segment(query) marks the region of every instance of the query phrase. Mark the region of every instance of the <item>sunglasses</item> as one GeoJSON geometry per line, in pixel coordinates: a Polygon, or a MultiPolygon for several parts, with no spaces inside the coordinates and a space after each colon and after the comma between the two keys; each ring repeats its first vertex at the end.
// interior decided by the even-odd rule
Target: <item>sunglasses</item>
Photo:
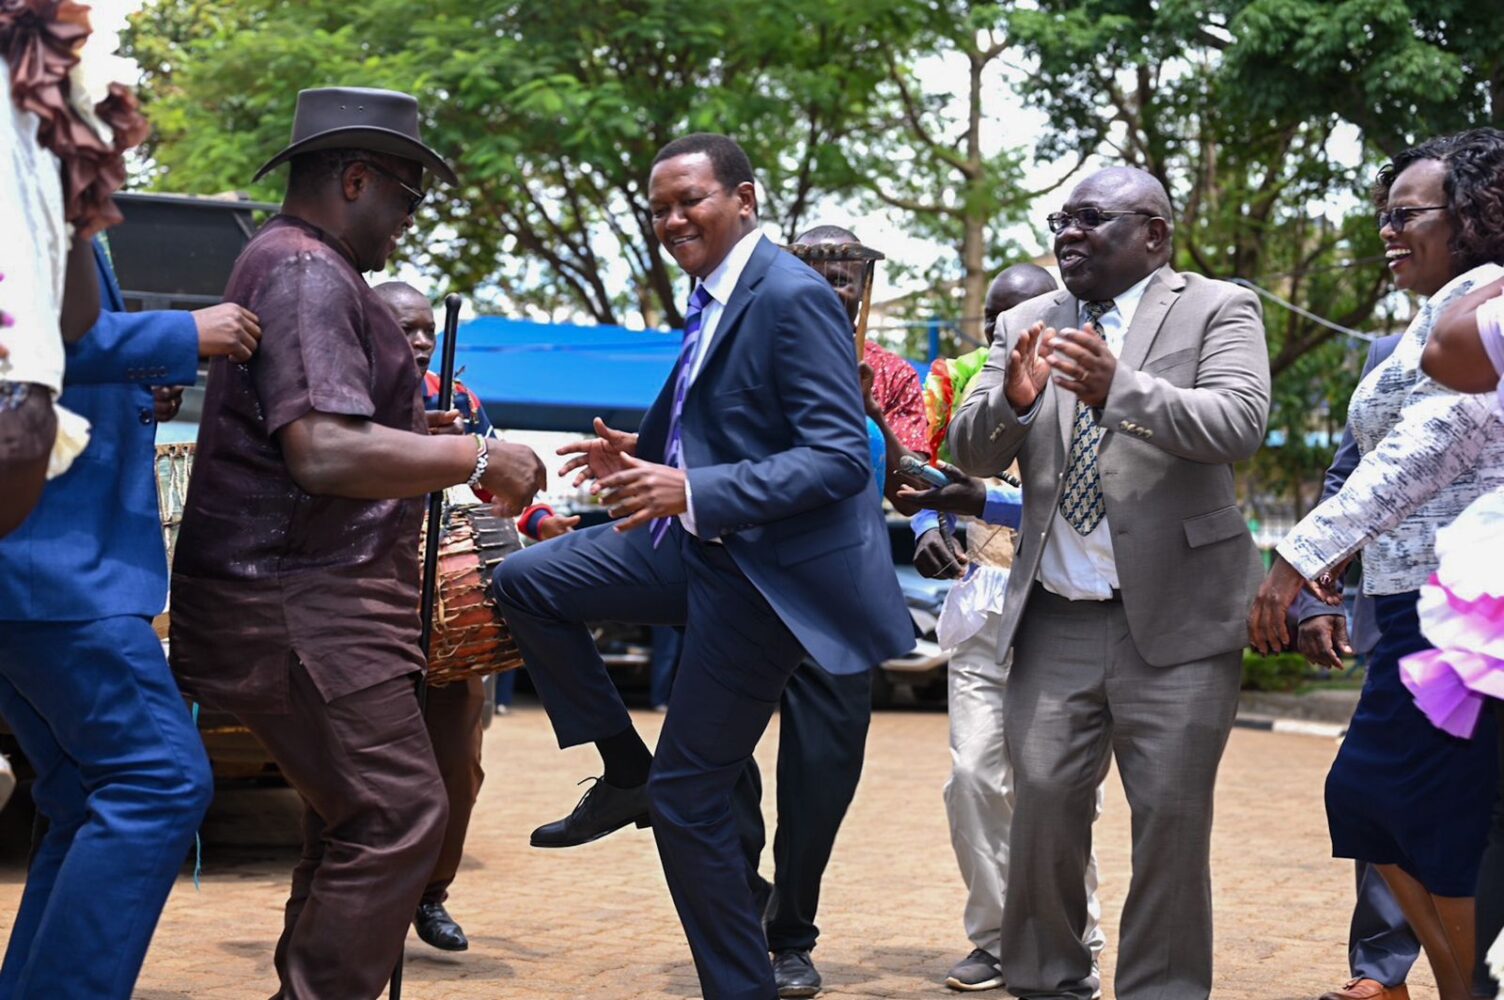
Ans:
{"type": "Polygon", "coordinates": [[[1087,207],[1074,212],[1055,212],[1047,216],[1046,221],[1051,232],[1057,235],[1073,225],[1083,231],[1091,231],[1108,222],[1126,216],[1136,216],[1157,217],[1154,213],[1142,211],[1106,211],[1087,207]]]}
{"type": "Polygon", "coordinates": [[[418,208],[426,198],[427,192],[412,187],[392,172],[369,160],[357,160],[368,168],[398,184],[408,196],[407,215],[414,215],[418,208]]]}
{"type": "Polygon", "coordinates": [[[1435,206],[1402,207],[1378,212],[1377,217],[1379,229],[1390,228],[1396,233],[1401,233],[1414,215],[1424,212],[1443,210],[1449,206],[1435,206]]]}

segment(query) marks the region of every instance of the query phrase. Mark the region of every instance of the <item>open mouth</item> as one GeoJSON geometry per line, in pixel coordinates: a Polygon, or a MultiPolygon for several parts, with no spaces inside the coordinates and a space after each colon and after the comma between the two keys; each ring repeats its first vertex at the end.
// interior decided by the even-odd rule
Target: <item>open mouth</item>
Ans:
{"type": "Polygon", "coordinates": [[[1082,251],[1072,248],[1067,248],[1057,254],[1057,263],[1062,271],[1072,269],[1084,263],[1087,259],[1087,255],[1082,251]]]}
{"type": "Polygon", "coordinates": [[[1407,261],[1414,252],[1404,247],[1392,246],[1386,249],[1385,255],[1388,266],[1392,269],[1396,269],[1407,261]]]}
{"type": "Polygon", "coordinates": [[[667,241],[671,252],[677,252],[682,248],[698,240],[698,236],[682,236],[684,237],[673,238],[667,241]]]}

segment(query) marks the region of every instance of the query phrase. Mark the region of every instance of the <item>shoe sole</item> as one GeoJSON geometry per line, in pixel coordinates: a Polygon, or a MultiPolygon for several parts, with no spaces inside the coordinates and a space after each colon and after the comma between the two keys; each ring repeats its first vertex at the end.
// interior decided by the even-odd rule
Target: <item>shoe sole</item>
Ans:
{"type": "Polygon", "coordinates": [[[821,990],[820,986],[812,987],[784,987],[779,989],[778,996],[783,1000],[794,1000],[794,998],[811,998],[817,996],[821,990]]]}
{"type": "Polygon", "coordinates": [[[999,976],[991,979],[975,983],[965,983],[954,977],[947,977],[945,984],[949,989],[965,992],[971,992],[988,990],[1000,988],[1004,985],[1003,977],[999,976]]]}
{"type": "Polygon", "coordinates": [[[620,830],[633,823],[638,829],[649,828],[651,824],[651,817],[644,815],[633,820],[629,820],[616,827],[601,832],[587,839],[570,843],[540,843],[537,839],[530,838],[530,846],[542,849],[557,849],[581,846],[594,842],[620,830]]]}

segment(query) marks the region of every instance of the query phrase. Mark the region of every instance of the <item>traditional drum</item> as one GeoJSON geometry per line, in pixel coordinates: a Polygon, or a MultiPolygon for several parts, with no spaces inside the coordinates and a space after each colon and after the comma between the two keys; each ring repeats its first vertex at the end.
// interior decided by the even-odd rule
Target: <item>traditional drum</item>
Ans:
{"type": "MultiPolygon", "coordinates": [[[[522,658],[491,596],[491,573],[505,556],[521,548],[521,542],[512,519],[492,516],[488,504],[445,505],[427,683],[436,687],[474,677],[482,677],[522,666],[522,658]]],[[[182,518],[194,452],[193,443],[159,445],[155,455],[161,523],[170,564],[182,518]]],[[[159,637],[166,639],[170,620],[169,613],[163,613],[154,622],[159,637]]]]}
{"type": "Polygon", "coordinates": [[[457,505],[444,508],[427,683],[438,687],[473,677],[481,677],[523,666],[522,658],[491,594],[491,574],[502,559],[522,546],[512,519],[493,516],[488,505],[457,505]]]}

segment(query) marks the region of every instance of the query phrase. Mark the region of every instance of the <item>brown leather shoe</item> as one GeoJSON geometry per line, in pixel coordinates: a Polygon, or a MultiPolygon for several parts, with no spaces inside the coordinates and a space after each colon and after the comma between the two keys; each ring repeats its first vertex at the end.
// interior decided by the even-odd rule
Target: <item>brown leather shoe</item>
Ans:
{"type": "Polygon", "coordinates": [[[1322,995],[1318,1000],[1410,1000],[1406,984],[1401,984],[1391,987],[1387,987],[1375,980],[1364,978],[1357,978],[1349,981],[1342,987],[1322,995]]]}

